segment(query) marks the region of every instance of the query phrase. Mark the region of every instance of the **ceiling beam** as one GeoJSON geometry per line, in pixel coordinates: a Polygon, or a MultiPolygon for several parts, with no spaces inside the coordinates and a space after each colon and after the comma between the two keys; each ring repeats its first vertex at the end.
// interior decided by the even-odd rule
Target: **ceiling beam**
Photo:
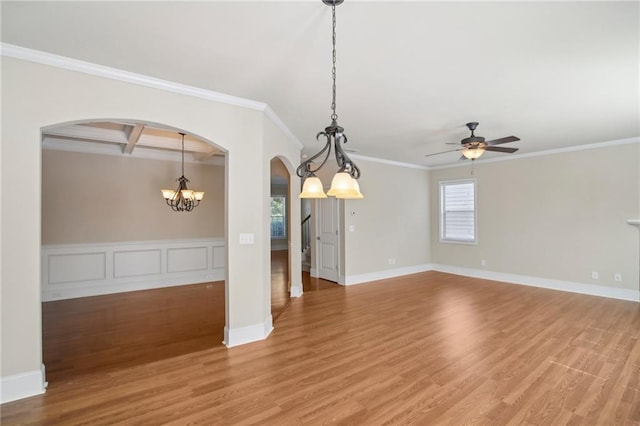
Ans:
{"type": "Polygon", "coordinates": [[[222,152],[214,148],[207,152],[200,154],[196,154],[194,153],[193,157],[195,161],[204,161],[218,154],[222,154],[220,153],[222,152]]]}
{"type": "Polygon", "coordinates": [[[136,124],[131,131],[129,135],[127,144],[122,151],[126,154],[132,154],[133,150],[135,146],[139,140],[142,133],[145,127],[143,124],[136,124]]]}

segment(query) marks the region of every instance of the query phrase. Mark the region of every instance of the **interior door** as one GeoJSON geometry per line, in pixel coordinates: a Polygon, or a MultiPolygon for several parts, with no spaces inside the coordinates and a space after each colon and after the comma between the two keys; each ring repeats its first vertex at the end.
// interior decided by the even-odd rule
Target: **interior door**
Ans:
{"type": "Polygon", "coordinates": [[[318,221],[317,228],[317,268],[319,277],[326,280],[336,282],[338,281],[339,261],[339,227],[338,200],[334,197],[329,197],[325,199],[318,199],[316,204],[318,221]]]}

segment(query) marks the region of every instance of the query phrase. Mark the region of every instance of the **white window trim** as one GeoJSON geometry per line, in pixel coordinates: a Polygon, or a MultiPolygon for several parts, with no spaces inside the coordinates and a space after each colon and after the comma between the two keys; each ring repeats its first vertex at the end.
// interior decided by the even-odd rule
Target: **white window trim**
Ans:
{"type": "Polygon", "coordinates": [[[285,236],[281,236],[273,237],[271,234],[271,229],[272,221],[274,216],[270,216],[269,222],[270,232],[270,236],[272,241],[277,240],[285,240],[288,238],[287,225],[287,209],[286,207],[288,200],[287,196],[283,194],[276,194],[270,196],[270,200],[272,198],[283,198],[284,200],[285,210],[283,216],[284,232],[285,236]]]}
{"type": "Polygon", "coordinates": [[[438,194],[439,210],[438,214],[439,218],[439,240],[441,243],[445,243],[469,245],[478,245],[478,230],[477,226],[478,222],[478,212],[477,208],[478,188],[477,179],[473,178],[463,179],[439,181],[439,190],[438,194]],[[445,185],[458,184],[464,184],[466,183],[473,183],[474,187],[474,240],[470,241],[451,239],[444,239],[443,236],[444,232],[443,219],[443,188],[445,185]]]}

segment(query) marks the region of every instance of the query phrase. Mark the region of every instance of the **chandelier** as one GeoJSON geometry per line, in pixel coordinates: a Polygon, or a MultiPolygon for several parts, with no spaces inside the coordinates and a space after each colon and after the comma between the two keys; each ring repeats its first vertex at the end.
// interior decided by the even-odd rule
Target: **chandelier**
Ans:
{"type": "Polygon", "coordinates": [[[324,4],[332,7],[332,82],[331,124],[315,136],[318,141],[322,135],[326,140],[324,148],[319,152],[300,164],[295,172],[298,176],[305,179],[300,198],[326,198],[327,195],[345,199],[359,199],[364,198],[360,191],[357,181],[360,176],[360,170],[344,151],[341,145],[347,142],[347,138],[342,127],[337,124],[336,103],[336,19],[335,6],[341,4],[344,0],[322,0],[324,4]],[[332,180],[330,189],[325,195],[322,183],[315,173],[323,167],[330,155],[333,146],[337,164],[339,168],[332,180]],[[316,166],[315,160],[320,164],[316,166]]]}
{"type": "Polygon", "coordinates": [[[182,138],[182,176],[176,180],[179,182],[177,190],[162,189],[161,191],[166,202],[170,206],[172,210],[180,212],[185,211],[189,212],[199,205],[204,196],[204,192],[195,191],[187,189],[187,182],[190,182],[184,175],[184,139],[185,133],[179,133],[182,138]]]}

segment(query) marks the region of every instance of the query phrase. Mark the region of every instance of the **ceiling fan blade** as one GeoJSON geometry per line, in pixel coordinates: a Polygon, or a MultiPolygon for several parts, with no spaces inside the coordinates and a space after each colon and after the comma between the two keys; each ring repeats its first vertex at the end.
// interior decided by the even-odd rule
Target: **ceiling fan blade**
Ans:
{"type": "Polygon", "coordinates": [[[455,145],[461,145],[461,143],[459,142],[447,142],[444,144],[455,145]]]}
{"type": "Polygon", "coordinates": [[[459,148],[461,149],[450,150],[436,153],[430,154],[426,154],[425,157],[427,157],[441,154],[450,152],[459,151],[463,148],[459,148]]]}
{"type": "Polygon", "coordinates": [[[507,136],[509,137],[505,137],[485,142],[487,145],[491,146],[506,143],[518,141],[521,140],[517,137],[513,136],[507,136]]]}
{"type": "Polygon", "coordinates": [[[465,160],[467,160],[467,158],[463,155],[462,154],[458,161],[465,160]]]}
{"type": "Polygon", "coordinates": [[[488,146],[483,149],[486,151],[500,152],[507,153],[513,153],[519,150],[517,149],[519,148],[499,147],[492,146],[488,146]]]}

